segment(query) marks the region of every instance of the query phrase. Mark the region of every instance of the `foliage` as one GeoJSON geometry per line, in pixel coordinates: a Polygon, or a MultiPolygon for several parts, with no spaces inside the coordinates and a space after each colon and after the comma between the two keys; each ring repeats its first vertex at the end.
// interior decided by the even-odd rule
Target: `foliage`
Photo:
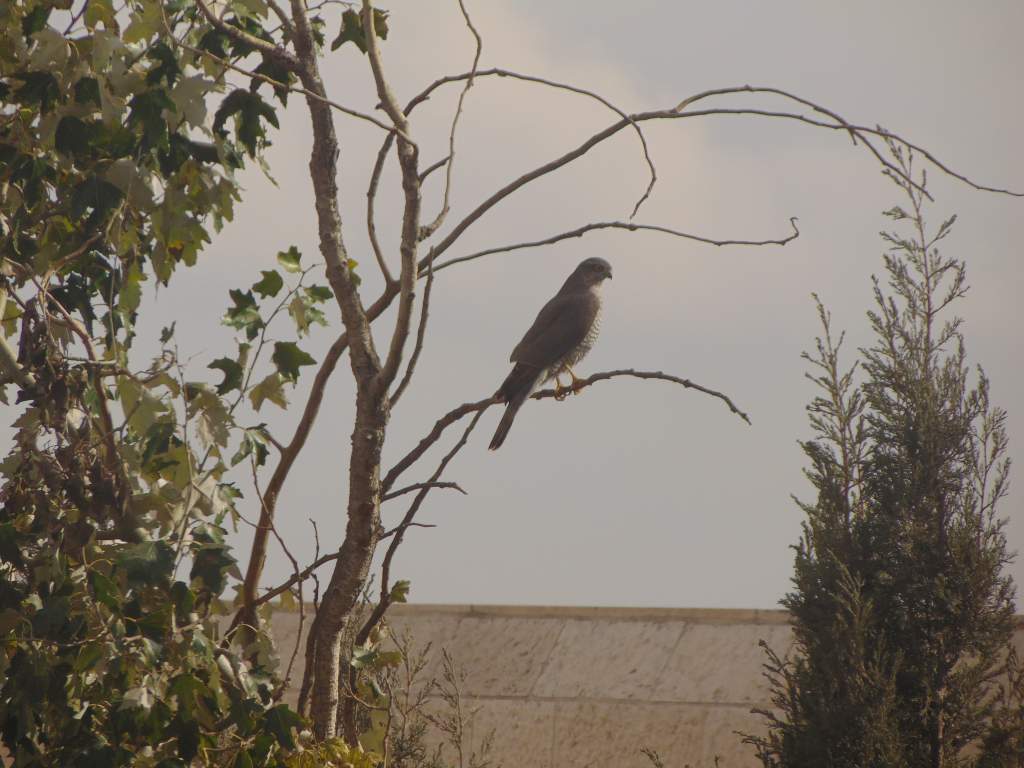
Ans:
{"type": "MultiPolygon", "coordinates": [[[[823,327],[809,377],[822,391],[807,408],[816,438],[801,444],[811,464],[806,473],[818,494],[815,503],[800,503],[807,517],[796,552],[795,589],[783,602],[793,615],[797,655],[785,661],[769,652],[766,666],[775,710],[762,712],[771,728],[768,737],[748,737],[766,766],[828,766],[1011,765],[992,758],[996,734],[1011,715],[995,696],[1012,630],[1013,584],[1002,569],[1009,559],[998,504],[1007,491],[1005,413],[990,405],[988,381],[980,370],[972,384],[959,317],[948,318],[948,308],[967,291],[964,263],[942,254],[936,245],[949,234],[954,218],[929,235],[923,219],[924,188],[891,174],[910,201],[910,211],[894,206],[886,215],[909,226],[912,234],[882,233],[890,248],[884,258],[889,292],[875,279],[875,309],[867,314],[876,340],[850,370],[841,369],[841,339],[832,338],[829,314],[818,304],[823,327]]],[[[898,165],[911,178],[913,158],[890,146],[898,165]]]]}
{"type": "MultiPolygon", "coordinates": [[[[225,322],[243,335],[235,350],[209,364],[224,379],[216,385],[188,378],[178,359],[173,326],[161,333],[161,356],[142,368],[131,352],[146,285],[169,283],[179,266],[192,266],[212,233],[230,218],[239,194],[235,173],[247,157],[259,160],[287,91],[231,88],[225,65],[254,55],[207,24],[195,4],[142,0],[117,11],[109,0],[78,3],[32,0],[0,8],[0,306],[4,325],[0,348],[0,397],[8,403],[13,383],[19,410],[13,448],[0,465],[0,630],[0,735],[21,766],[151,765],[276,765],[297,747],[294,734],[304,721],[278,701],[282,688],[270,639],[258,634],[250,648],[235,649],[220,640],[220,598],[238,568],[224,537],[240,494],[229,473],[264,464],[272,439],[263,424],[241,424],[239,406],[287,405],[285,390],[313,360],[295,341],[267,336],[276,318],[290,316],[298,338],[325,321],[319,306],[332,295],[325,286],[311,285],[294,247],[279,255],[282,272],[269,270],[248,290],[233,291],[225,322]]],[[[234,3],[226,23],[253,31],[268,21],[263,3],[234,3]]]]}

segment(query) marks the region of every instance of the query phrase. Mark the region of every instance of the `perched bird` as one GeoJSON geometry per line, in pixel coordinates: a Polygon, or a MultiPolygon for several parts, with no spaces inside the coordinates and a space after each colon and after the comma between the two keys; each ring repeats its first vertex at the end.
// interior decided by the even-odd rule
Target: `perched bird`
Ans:
{"type": "Polygon", "coordinates": [[[578,379],[572,369],[590,350],[598,335],[601,306],[600,288],[603,280],[612,278],[611,264],[600,257],[590,257],[581,262],[552,299],[542,308],[533,324],[512,352],[509,360],[516,364],[497,392],[506,403],[506,409],[489,446],[489,450],[496,450],[503,444],[517,412],[530,395],[551,378],[555,379],[557,393],[563,390],[559,377],[566,372],[572,377],[571,391],[576,392],[578,379]]]}

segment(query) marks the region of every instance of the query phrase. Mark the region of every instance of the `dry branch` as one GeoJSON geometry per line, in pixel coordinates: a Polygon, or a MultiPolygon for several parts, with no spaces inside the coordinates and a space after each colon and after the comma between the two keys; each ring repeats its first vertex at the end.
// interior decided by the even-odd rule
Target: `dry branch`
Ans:
{"type": "Polygon", "coordinates": [[[716,246],[748,246],[785,245],[798,237],[800,233],[796,225],[797,217],[791,217],[790,222],[793,232],[784,238],[763,240],[742,240],[736,239],[718,240],[688,233],[656,225],[649,225],[618,221],[589,223],[578,228],[557,234],[544,239],[490,248],[463,256],[444,261],[432,266],[435,271],[439,271],[449,266],[474,260],[492,254],[550,245],[567,239],[581,237],[588,232],[607,229],[620,229],[630,231],[653,231],[716,246]]]}

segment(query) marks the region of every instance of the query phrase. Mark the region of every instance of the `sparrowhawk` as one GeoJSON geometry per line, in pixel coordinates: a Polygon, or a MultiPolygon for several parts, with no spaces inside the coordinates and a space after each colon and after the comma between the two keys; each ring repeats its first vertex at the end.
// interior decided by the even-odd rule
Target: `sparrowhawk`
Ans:
{"type": "Polygon", "coordinates": [[[611,265],[601,257],[590,257],[581,262],[552,299],[542,308],[533,324],[512,352],[509,360],[516,364],[497,392],[506,403],[506,409],[488,448],[495,451],[502,445],[519,409],[532,393],[550,379],[555,378],[557,391],[563,391],[558,377],[567,372],[572,378],[572,391],[575,392],[578,379],[572,369],[590,350],[598,335],[601,307],[600,287],[604,280],[612,277],[611,265]]]}

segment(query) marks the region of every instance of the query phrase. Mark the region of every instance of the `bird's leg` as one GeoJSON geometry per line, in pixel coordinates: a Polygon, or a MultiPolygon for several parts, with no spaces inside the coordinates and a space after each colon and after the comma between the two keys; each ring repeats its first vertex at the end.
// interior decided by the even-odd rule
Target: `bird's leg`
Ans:
{"type": "Polygon", "coordinates": [[[583,380],[576,376],[571,367],[566,367],[572,379],[570,387],[571,390],[574,395],[579,393],[584,386],[583,380]]]}
{"type": "Polygon", "coordinates": [[[558,401],[563,401],[567,396],[570,389],[562,386],[559,378],[560,374],[555,374],[555,391],[554,398],[558,401]]]}

